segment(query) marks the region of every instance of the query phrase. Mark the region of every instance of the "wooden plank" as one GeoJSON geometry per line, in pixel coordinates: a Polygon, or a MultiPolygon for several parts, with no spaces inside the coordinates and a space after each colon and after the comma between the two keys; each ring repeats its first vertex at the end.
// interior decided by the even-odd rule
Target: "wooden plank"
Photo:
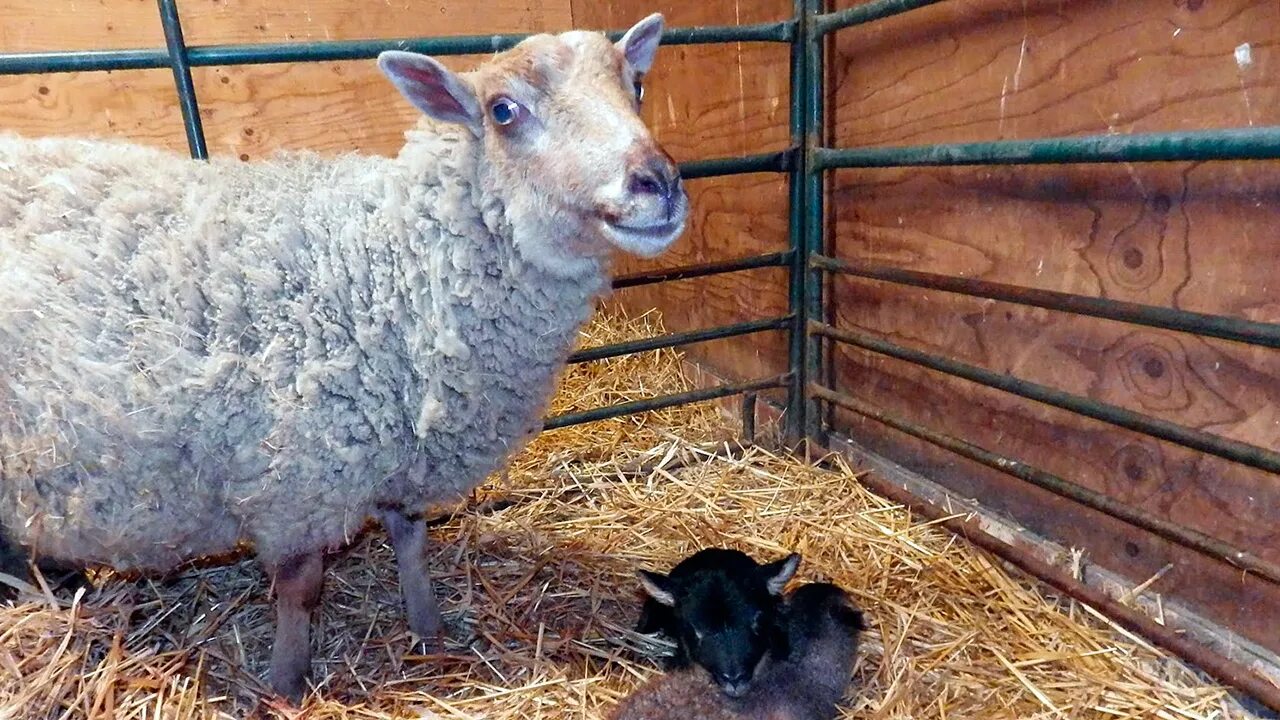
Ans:
{"type": "MultiPolygon", "coordinates": [[[[911,144],[1280,124],[1280,6],[1267,1],[1015,3],[957,0],[839,34],[833,59],[835,135],[841,146],[911,144]]],[[[1280,321],[1280,293],[1273,280],[1280,162],[1236,162],[1106,166],[930,168],[838,172],[832,184],[833,254],[914,269],[1272,322],[1280,321]]],[[[835,309],[839,324],[864,328],[898,342],[1264,447],[1280,447],[1280,352],[920,289],[847,279],[837,282],[835,309]]],[[[1280,559],[1280,482],[1276,477],[878,356],[851,349],[838,355],[836,374],[841,388],[899,415],[1020,459],[1272,559],[1280,559]]],[[[844,427],[878,450],[1060,542],[1085,548],[1092,560],[1140,583],[1169,561],[1176,567],[1156,588],[1274,650],[1280,650],[1280,632],[1267,620],[1280,612],[1276,588],[1244,578],[1234,570],[876,425],[839,415],[844,427]]]]}
{"type": "Polygon", "coordinates": [[[845,145],[974,141],[1088,133],[1158,131],[1271,124],[1280,120],[1280,7],[1272,0],[1204,0],[1046,1],[1011,3],[998,0],[954,0],[836,34],[832,77],[836,134],[845,145]]]}
{"type": "MultiPolygon", "coordinates": [[[[1237,570],[1017,480],[888,429],[876,422],[851,418],[842,411],[837,413],[838,423],[871,450],[924,475],[1037,533],[1067,546],[1084,550],[1086,561],[1116,571],[1136,585],[1155,575],[1167,564],[1174,567],[1149,590],[1182,603],[1210,619],[1275,652],[1280,652],[1280,633],[1273,620],[1280,605],[1280,587],[1253,578],[1237,570]]],[[[855,349],[841,353],[841,389],[883,407],[895,398],[910,398],[892,411],[917,422],[972,438],[999,452],[1017,456],[1026,449],[1058,448],[1073,457],[1086,472],[1113,461],[1104,451],[1117,442],[1112,431],[1097,426],[1088,433],[1077,428],[1075,419],[1059,411],[1044,411],[998,397],[998,391],[982,390],[894,360],[876,358],[855,349]]],[[[1182,501],[1176,494],[1160,497],[1164,479],[1131,481],[1131,499],[1147,498],[1139,504],[1150,509],[1182,501]]],[[[1118,462],[1122,466],[1147,453],[1156,460],[1139,460],[1143,473],[1170,469],[1156,444],[1135,441],[1123,446],[1139,451],[1118,462]]],[[[1276,544],[1274,529],[1259,541],[1276,544]]]]}
{"type": "Polygon", "coordinates": [[[49,75],[0,76],[0,132],[15,132],[32,137],[48,135],[93,136],[125,139],[184,152],[187,146],[171,70],[152,70],[76,73],[49,75]]]}
{"type": "Polygon", "coordinates": [[[272,0],[184,0],[180,7],[186,40],[192,45],[209,44],[305,41],[557,31],[570,29],[572,17],[568,0],[486,0],[480,3],[461,0],[393,0],[353,3],[349,0],[307,0],[285,3],[272,0]]]}
{"type": "MultiPolygon", "coordinates": [[[[191,45],[360,39],[391,37],[505,33],[569,29],[572,17],[568,0],[487,0],[483,3],[455,0],[363,2],[354,5],[348,0],[308,0],[286,3],[263,0],[185,0],[178,4],[186,41],[191,45]]],[[[68,0],[53,3],[36,0],[6,0],[3,10],[4,22],[0,24],[0,50],[6,52],[164,47],[164,36],[155,0],[68,0]]]]}
{"type": "MultiPolygon", "coordinates": [[[[1259,433],[1271,438],[1262,445],[1274,448],[1280,353],[1201,340],[1184,334],[1148,330],[982,301],[922,302],[919,291],[894,288],[861,280],[838,283],[839,326],[865,328],[899,343],[1077,393],[1229,437],[1256,440],[1259,433]],[[895,331],[905,325],[914,330],[931,325],[953,330],[926,338],[909,338],[895,331]],[[911,320],[885,323],[885,318],[903,318],[910,312],[911,320]]],[[[965,402],[940,405],[908,396],[879,397],[877,404],[927,418],[926,424],[1035,465],[1170,520],[1192,527],[1280,563],[1280,482],[1274,475],[1056,410],[1048,427],[1025,423],[1026,413],[1048,418],[1039,405],[1005,394],[989,401],[966,381],[960,381],[965,402]]]]}
{"type": "MultiPolygon", "coordinates": [[[[407,103],[371,61],[361,61],[197,68],[192,71],[197,93],[201,100],[201,114],[211,156],[232,154],[244,160],[259,159],[279,149],[310,149],[329,154],[355,150],[392,156],[404,142],[403,132],[414,124],[420,112],[407,103]]],[[[466,58],[449,59],[446,63],[455,68],[467,68],[466,58]]]]}
{"type": "MultiPolygon", "coordinates": [[[[378,72],[372,60],[365,61],[195,68],[193,75],[211,154],[257,159],[279,149],[314,149],[328,154],[353,150],[393,155],[418,114],[378,72]]],[[[314,0],[298,3],[274,3],[263,0],[193,0],[180,4],[188,44],[308,41],[312,40],[547,31],[569,28],[571,19],[568,0],[497,0],[485,3],[452,0],[429,3],[365,3],[355,12],[348,1],[314,0]]],[[[179,150],[187,148],[171,73],[167,70],[0,77],[0,129],[28,134],[91,135],[117,137],[179,150]]],[[[15,0],[7,5],[0,31],[4,51],[20,51],[165,46],[156,6],[151,0],[108,0],[60,5],[56,11],[32,0],[15,0]]],[[[449,66],[466,69],[479,57],[446,58],[449,66]]]]}
{"type": "Polygon", "coordinates": [[[156,2],[152,0],[63,0],[56,2],[41,0],[6,0],[0,13],[3,17],[0,27],[0,52],[20,52],[164,47],[164,37],[156,2]]]}
{"type": "MultiPolygon", "coordinates": [[[[666,46],[659,54],[655,69],[646,82],[645,119],[659,142],[679,161],[783,150],[789,143],[789,47],[777,44],[747,43],[709,46],[666,46]]],[[[666,255],[655,260],[620,259],[618,273],[750,255],[787,247],[787,196],[785,176],[764,174],[690,181],[693,217],[686,233],[666,255]]],[[[621,291],[617,298],[635,310],[658,307],[671,331],[705,327],[786,313],[786,273],[772,269],[621,291]]],[[[623,28],[656,10],[664,13],[669,26],[745,24],[789,18],[792,4],[784,0],[723,3],[623,0],[574,0],[574,26],[593,28],[623,28]]],[[[689,348],[691,357],[731,378],[746,378],[781,372],[786,366],[786,333],[768,333],[689,348]]]]}

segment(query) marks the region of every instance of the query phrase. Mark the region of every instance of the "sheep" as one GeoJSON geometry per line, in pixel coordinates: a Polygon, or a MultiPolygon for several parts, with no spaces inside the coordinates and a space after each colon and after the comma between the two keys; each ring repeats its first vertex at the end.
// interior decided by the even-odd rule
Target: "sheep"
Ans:
{"type": "Polygon", "coordinates": [[[786,640],[775,632],[775,615],[782,591],[798,569],[800,555],[792,553],[781,559],[762,565],[741,551],[718,548],[705,548],[682,560],[666,575],[642,569],[637,575],[647,596],[637,627],[638,632],[646,634],[661,633],[676,643],[674,656],[666,663],[667,669],[678,669],[696,665],[706,670],[726,695],[739,698],[747,692],[766,654],[772,650],[784,650],[780,645],[786,640]]]}
{"type": "Polygon", "coordinates": [[[656,257],[682,235],[690,205],[677,167],[639,117],[642,83],[655,58],[665,21],[656,13],[638,22],[614,44],[602,33],[582,31],[535,35],[466,73],[453,72],[431,56],[385,51],[376,64],[397,90],[423,113],[396,157],[286,153],[261,161],[194,161],[163,150],[103,139],[0,137],[0,531],[32,558],[143,573],[165,573],[194,560],[251,548],[274,582],[276,627],[268,675],[275,692],[300,701],[310,665],[310,613],[320,599],[324,553],[345,545],[370,520],[381,520],[393,545],[409,628],[419,637],[435,638],[442,622],[424,560],[424,508],[461,499],[536,435],[559,373],[607,281],[613,251],[656,257]]]}
{"type": "Polygon", "coordinates": [[[610,715],[611,720],[785,720],[832,720],[849,683],[858,647],[859,634],[865,629],[863,617],[844,590],[830,583],[809,583],[795,590],[784,604],[781,623],[788,640],[788,653],[767,656],[757,681],[745,695],[737,698],[724,696],[697,668],[687,668],[659,677],[643,686],[619,704],[610,715]]]}

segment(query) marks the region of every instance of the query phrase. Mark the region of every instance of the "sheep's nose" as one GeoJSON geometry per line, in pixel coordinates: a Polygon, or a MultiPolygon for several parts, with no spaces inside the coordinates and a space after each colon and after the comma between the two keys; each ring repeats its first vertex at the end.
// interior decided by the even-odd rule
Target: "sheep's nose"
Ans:
{"type": "Polygon", "coordinates": [[[739,672],[735,673],[726,673],[718,674],[716,679],[718,684],[726,695],[736,698],[745,694],[748,688],[750,680],[749,674],[744,672],[739,672]]]}
{"type": "Polygon", "coordinates": [[[627,188],[633,194],[651,194],[669,200],[680,184],[680,176],[677,168],[669,162],[655,158],[638,167],[631,170],[628,177],[627,188]]]}

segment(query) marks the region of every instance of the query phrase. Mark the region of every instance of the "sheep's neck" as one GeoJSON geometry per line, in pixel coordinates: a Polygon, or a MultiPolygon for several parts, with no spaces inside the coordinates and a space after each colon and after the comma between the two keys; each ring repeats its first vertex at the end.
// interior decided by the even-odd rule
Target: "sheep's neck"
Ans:
{"type": "MultiPolygon", "coordinates": [[[[397,498],[413,504],[438,498],[441,477],[457,485],[454,490],[467,491],[528,440],[538,428],[555,381],[583,323],[590,317],[596,296],[605,284],[605,268],[599,261],[584,265],[586,271],[569,274],[554,272],[524,256],[516,244],[501,201],[483,187],[475,145],[453,137],[425,138],[433,157],[453,157],[446,171],[440,171],[442,197],[469,198],[471,207],[452,206],[424,219],[442,230],[439,236],[408,243],[392,261],[391,276],[398,278],[382,304],[405,309],[395,327],[413,382],[396,389],[403,403],[405,441],[417,446],[410,459],[416,469],[406,474],[395,490],[397,498]],[[415,480],[426,480],[427,486],[416,487],[415,480]]],[[[408,162],[433,162],[411,154],[408,162]]]]}

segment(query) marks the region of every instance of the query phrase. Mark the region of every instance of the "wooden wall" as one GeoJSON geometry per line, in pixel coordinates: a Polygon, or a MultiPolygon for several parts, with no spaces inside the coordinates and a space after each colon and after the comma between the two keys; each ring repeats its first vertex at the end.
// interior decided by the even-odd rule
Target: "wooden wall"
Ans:
{"type": "MultiPolygon", "coordinates": [[[[841,146],[871,146],[1280,124],[1280,6],[1272,0],[1073,0],[956,0],[838,35],[831,70],[834,133],[841,146]]],[[[1272,322],[1279,322],[1280,162],[847,171],[836,173],[831,187],[836,255],[915,269],[1272,322]]],[[[1280,354],[1273,350],[870,281],[843,279],[834,284],[836,324],[869,330],[900,343],[1266,448],[1280,447],[1280,354]]],[[[849,349],[836,356],[841,388],[896,414],[1030,463],[1280,563],[1280,478],[860,350],[849,349]]],[[[840,424],[863,442],[1054,539],[1088,550],[1090,559],[1140,581],[1174,565],[1150,590],[1192,604],[1210,617],[1280,652],[1280,588],[1241,577],[1241,573],[865,421],[840,416],[840,424]]]]}

